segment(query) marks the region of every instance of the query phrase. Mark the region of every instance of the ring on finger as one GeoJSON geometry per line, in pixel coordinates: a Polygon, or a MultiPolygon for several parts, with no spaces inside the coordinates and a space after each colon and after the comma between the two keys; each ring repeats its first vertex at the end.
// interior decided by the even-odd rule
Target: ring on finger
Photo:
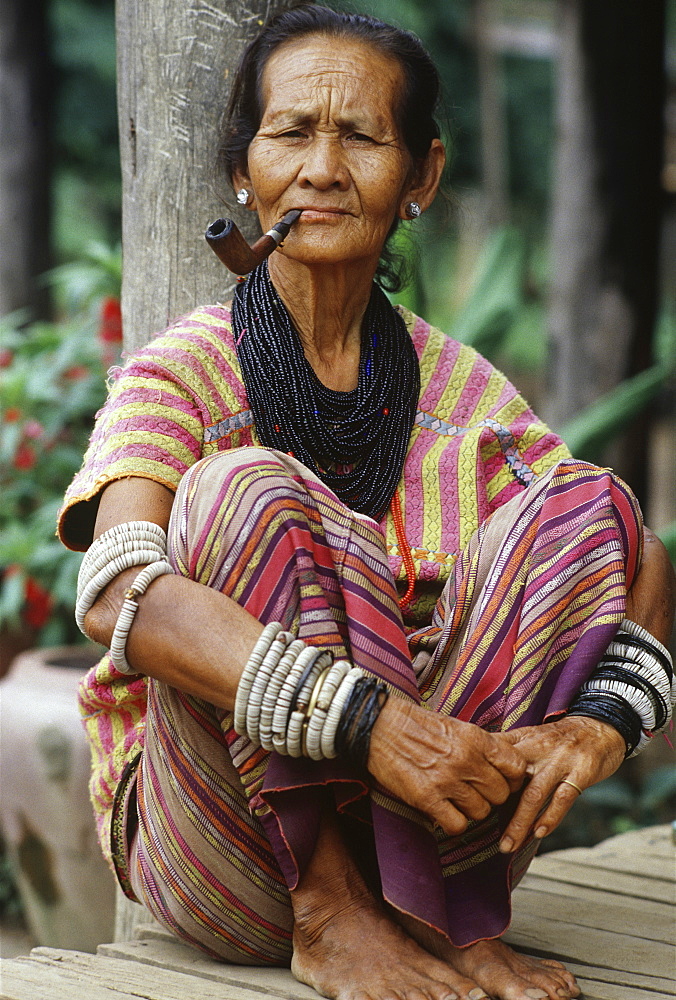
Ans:
{"type": "Polygon", "coordinates": [[[583,791],[581,787],[574,782],[569,779],[562,779],[561,784],[566,784],[572,787],[577,793],[581,795],[583,791]]]}

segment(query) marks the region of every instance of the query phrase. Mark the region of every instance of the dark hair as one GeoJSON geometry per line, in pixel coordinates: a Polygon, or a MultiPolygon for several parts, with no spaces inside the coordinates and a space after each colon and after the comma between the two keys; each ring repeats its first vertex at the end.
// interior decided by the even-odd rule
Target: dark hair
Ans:
{"type": "MultiPolygon", "coordinates": [[[[261,85],[264,69],[271,54],[284,43],[306,35],[317,34],[356,39],[369,44],[398,61],[404,73],[404,87],[395,117],[405,144],[414,161],[419,163],[426,158],[433,140],[441,135],[435,116],[440,91],[439,75],[428,53],[416,35],[367,15],[336,12],[326,7],[302,0],[296,5],[272,17],[245,50],[237,70],[229,103],[225,113],[219,146],[219,165],[231,179],[235,168],[246,169],[248,147],[259,128],[262,117],[261,85]]],[[[400,221],[394,220],[376,274],[376,279],[387,291],[398,291],[402,286],[403,257],[387,246],[400,221]]]]}

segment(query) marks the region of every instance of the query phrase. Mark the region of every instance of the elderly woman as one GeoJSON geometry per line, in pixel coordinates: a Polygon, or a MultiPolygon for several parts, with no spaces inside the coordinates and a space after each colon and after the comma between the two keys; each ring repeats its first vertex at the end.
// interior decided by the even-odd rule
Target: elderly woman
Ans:
{"type": "Polygon", "coordinates": [[[645,547],[638,509],[627,489],[608,472],[574,461],[506,380],[479,356],[388,301],[378,284],[389,279],[383,250],[400,220],[414,220],[435,198],[445,160],[435,120],[438,76],[417,38],[375,20],[303,4],[265,24],[238,69],[222,153],[237,195],[268,229],[291,209],[302,211],[282,247],[238,285],[233,305],[199,308],[152,342],[119,371],[61,515],[60,535],[69,546],[86,550],[76,614],[84,630],[112,650],[83,682],[81,700],[94,760],[92,791],[102,845],[125,891],[177,935],[218,959],[241,964],[290,964],[297,978],[340,1000],[575,997],[575,980],[559,963],[518,956],[498,940],[510,920],[510,893],[543,838],[556,826],[582,789],[603,778],[668,722],[672,670],[664,647],[670,616],[668,563],[651,535],[645,547]]]}

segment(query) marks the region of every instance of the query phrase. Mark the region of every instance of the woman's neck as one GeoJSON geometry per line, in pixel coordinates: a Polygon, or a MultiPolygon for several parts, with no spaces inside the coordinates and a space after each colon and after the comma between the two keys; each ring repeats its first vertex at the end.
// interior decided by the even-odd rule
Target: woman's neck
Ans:
{"type": "Polygon", "coordinates": [[[269,260],[270,275],[275,288],[287,309],[298,332],[306,358],[321,382],[328,387],[340,391],[350,391],[356,387],[358,379],[362,320],[370,298],[374,271],[362,262],[357,265],[340,267],[330,265],[309,267],[279,255],[273,255],[269,260]]]}

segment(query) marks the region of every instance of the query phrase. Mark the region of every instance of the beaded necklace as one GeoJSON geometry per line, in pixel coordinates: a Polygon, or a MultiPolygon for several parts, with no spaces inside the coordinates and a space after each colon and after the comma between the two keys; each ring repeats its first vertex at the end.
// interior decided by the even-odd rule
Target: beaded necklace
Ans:
{"type": "Polygon", "coordinates": [[[270,280],[266,261],[237,286],[233,304],[233,326],[237,355],[259,438],[264,446],[291,454],[313,471],[350,508],[380,520],[390,504],[401,475],[420,393],[420,376],[418,358],[401,316],[395,311],[380,288],[374,283],[362,325],[358,386],[347,393],[328,389],[317,377],[304,355],[300,338],[287,311],[270,280]]]}

